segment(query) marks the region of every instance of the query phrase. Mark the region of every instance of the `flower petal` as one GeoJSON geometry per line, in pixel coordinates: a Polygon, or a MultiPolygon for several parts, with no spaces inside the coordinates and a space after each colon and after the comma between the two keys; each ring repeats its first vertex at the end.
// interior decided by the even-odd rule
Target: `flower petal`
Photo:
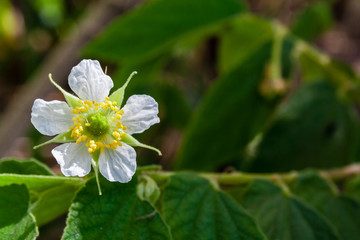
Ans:
{"type": "Polygon", "coordinates": [[[31,121],[35,128],[41,133],[45,135],[52,136],[69,130],[69,127],[73,125],[72,116],[72,109],[64,102],[55,100],[48,102],[41,99],[36,99],[33,104],[31,116],[31,121]]]}
{"type": "Polygon", "coordinates": [[[122,116],[122,124],[127,127],[126,132],[129,134],[137,133],[141,133],[146,130],[152,125],[161,122],[157,115],[159,111],[158,110],[158,105],[156,101],[151,97],[147,95],[132,95],[127,101],[125,106],[123,108],[124,113],[122,116]]]}
{"type": "Polygon", "coordinates": [[[68,78],[69,86],[81,99],[93,101],[100,102],[104,101],[109,94],[110,89],[113,87],[113,82],[111,78],[107,75],[102,70],[99,62],[95,60],[82,60],[77,66],[73,67],[68,78]]]}
{"type": "Polygon", "coordinates": [[[77,176],[82,177],[86,175],[90,172],[91,168],[91,156],[88,152],[85,143],[75,144],[77,143],[66,143],[56,147],[51,151],[61,168],[62,173],[66,176],[77,176]]]}
{"type": "Polygon", "coordinates": [[[134,149],[130,146],[124,143],[123,145],[116,148],[116,150],[105,148],[103,153],[100,154],[99,161],[99,168],[102,175],[110,181],[114,182],[115,181],[125,183],[130,181],[136,170],[136,153],[134,149]]]}

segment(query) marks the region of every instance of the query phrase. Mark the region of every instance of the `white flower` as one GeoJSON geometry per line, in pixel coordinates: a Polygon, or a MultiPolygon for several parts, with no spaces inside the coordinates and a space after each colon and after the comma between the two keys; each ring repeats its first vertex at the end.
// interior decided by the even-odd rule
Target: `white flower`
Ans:
{"type": "Polygon", "coordinates": [[[36,99],[32,108],[31,122],[40,133],[50,136],[59,135],[46,143],[57,142],[64,143],[52,149],[52,154],[60,165],[62,173],[66,176],[77,176],[82,177],[88,174],[93,164],[96,175],[98,167],[103,176],[110,181],[126,182],[130,181],[136,170],[136,152],[132,146],[140,146],[149,148],[159,152],[158,150],[139,142],[130,135],[143,132],[152,125],[160,122],[158,115],[158,104],[153,98],[147,95],[132,95],[121,110],[120,107],[125,88],[132,75],[123,86],[108,97],[110,90],[113,86],[112,79],[103,72],[98,61],[88,60],[83,60],[72,69],[68,79],[70,88],[80,97],[78,98],[66,92],[53,82],[50,74],[50,79],[63,93],[68,103],[54,100],[49,102],[40,99],[36,99]]]}

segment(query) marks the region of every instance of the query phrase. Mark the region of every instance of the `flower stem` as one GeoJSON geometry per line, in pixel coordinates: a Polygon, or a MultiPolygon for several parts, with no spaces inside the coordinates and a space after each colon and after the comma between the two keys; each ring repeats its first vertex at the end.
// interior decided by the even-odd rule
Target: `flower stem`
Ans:
{"type": "Polygon", "coordinates": [[[96,180],[99,194],[101,197],[102,193],[100,183],[98,173],[98,165],[92,158],[92,165],[94,169],[95,175],[96,180]]]}

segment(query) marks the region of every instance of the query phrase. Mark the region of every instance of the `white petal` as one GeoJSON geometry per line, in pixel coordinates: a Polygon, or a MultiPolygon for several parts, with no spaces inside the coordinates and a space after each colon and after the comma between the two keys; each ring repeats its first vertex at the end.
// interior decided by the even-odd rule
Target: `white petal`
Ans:
{"type": "Polygon", "coordinates": [[[62,173],[66,176],[77,176],[82,177],[86,175],[90,172],[91,168],[91,156],[88,152],[85,143],[78,143],[80,144],[72,143],[66,143],[56,147],[51,151],[61,168],[62,173]]]}
{"type": "Polygon", "coordinates": [[[109,94],[110,89],[113,87],[113,82],[111,78],[103,72],[100,65],[98,61],[94,60],[82,60],[77,66],[73,67],[70,74],[68,78],[69,86],[81,99],[93,101],[100,102],[104,101],[109,94]]]}
{"type": "Polygon", "coordinates": [[[69,130],[69,127],[73,125],[72,116],[73,118],[72,110],[66,103],[61,101],[56,101],[58,100],[48,102],[41,99],[36,99],[33,104],[31,116],[31,121],[35,128],[41,133],[45,135],[52,136],[69,130]]]}
{"type": "Polygon", "coordinates": [[[99,161],[99,168],[102,175],[110,181],[114,182],[115,181],[125,183],[130,181],[136,170],[136,153],[134,149],[130,146],[124,143],[123,145],[116,148],[116,150],[105,148],[103,153],[100,154],[99,161]]]}
{"type": "Polygon", "coordinates": [[[126,132],[129,134],[140,133],[148,129],[152,125],[161,122],[157,115],[158,113],[158,105],[156,101],[151,97],[147,95],[132,95],[127,101],[125,106],[123,107],[124,113],[122,116],[122,124],[127,127],[126,132]]]}

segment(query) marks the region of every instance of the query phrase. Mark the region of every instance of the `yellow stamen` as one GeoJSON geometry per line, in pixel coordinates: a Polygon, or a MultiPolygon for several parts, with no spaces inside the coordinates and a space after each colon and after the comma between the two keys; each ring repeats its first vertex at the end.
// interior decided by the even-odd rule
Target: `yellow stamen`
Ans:
{"type": "Polygon", "coordinates": [[[123,117],[120,115],[124,114],[124,111],[118,109],[116,101],[111,101],[107,96],[104,101],[98,103],[94,101],[84,100],[86,101],[81,100],[77,101],[82,105],[73,109],[71,113],[76,114],[72,119],[74,126],[68,127],[71,131],[71,137],[75,139],[77,144],[85,142],[88,152],[91,154],[100,149],[100,152],[104,152],[105,148],[107,148],[115,150],[118,146],[122,146],[121,139],[126,133],[118,131],[121,129],[126,129],[126,127],[122,125],[121,121],[118,121],[123,117]],[[99,110],[114,124],[116,128],[112,131],[111,135],[113,136],[112,140],[109,142],[105,132],[103,136],[96,136],[96,141],[94,138],[84,127],[90,127],[91,125],[88,121],[88,117],[97,112],[99,110]]]}

